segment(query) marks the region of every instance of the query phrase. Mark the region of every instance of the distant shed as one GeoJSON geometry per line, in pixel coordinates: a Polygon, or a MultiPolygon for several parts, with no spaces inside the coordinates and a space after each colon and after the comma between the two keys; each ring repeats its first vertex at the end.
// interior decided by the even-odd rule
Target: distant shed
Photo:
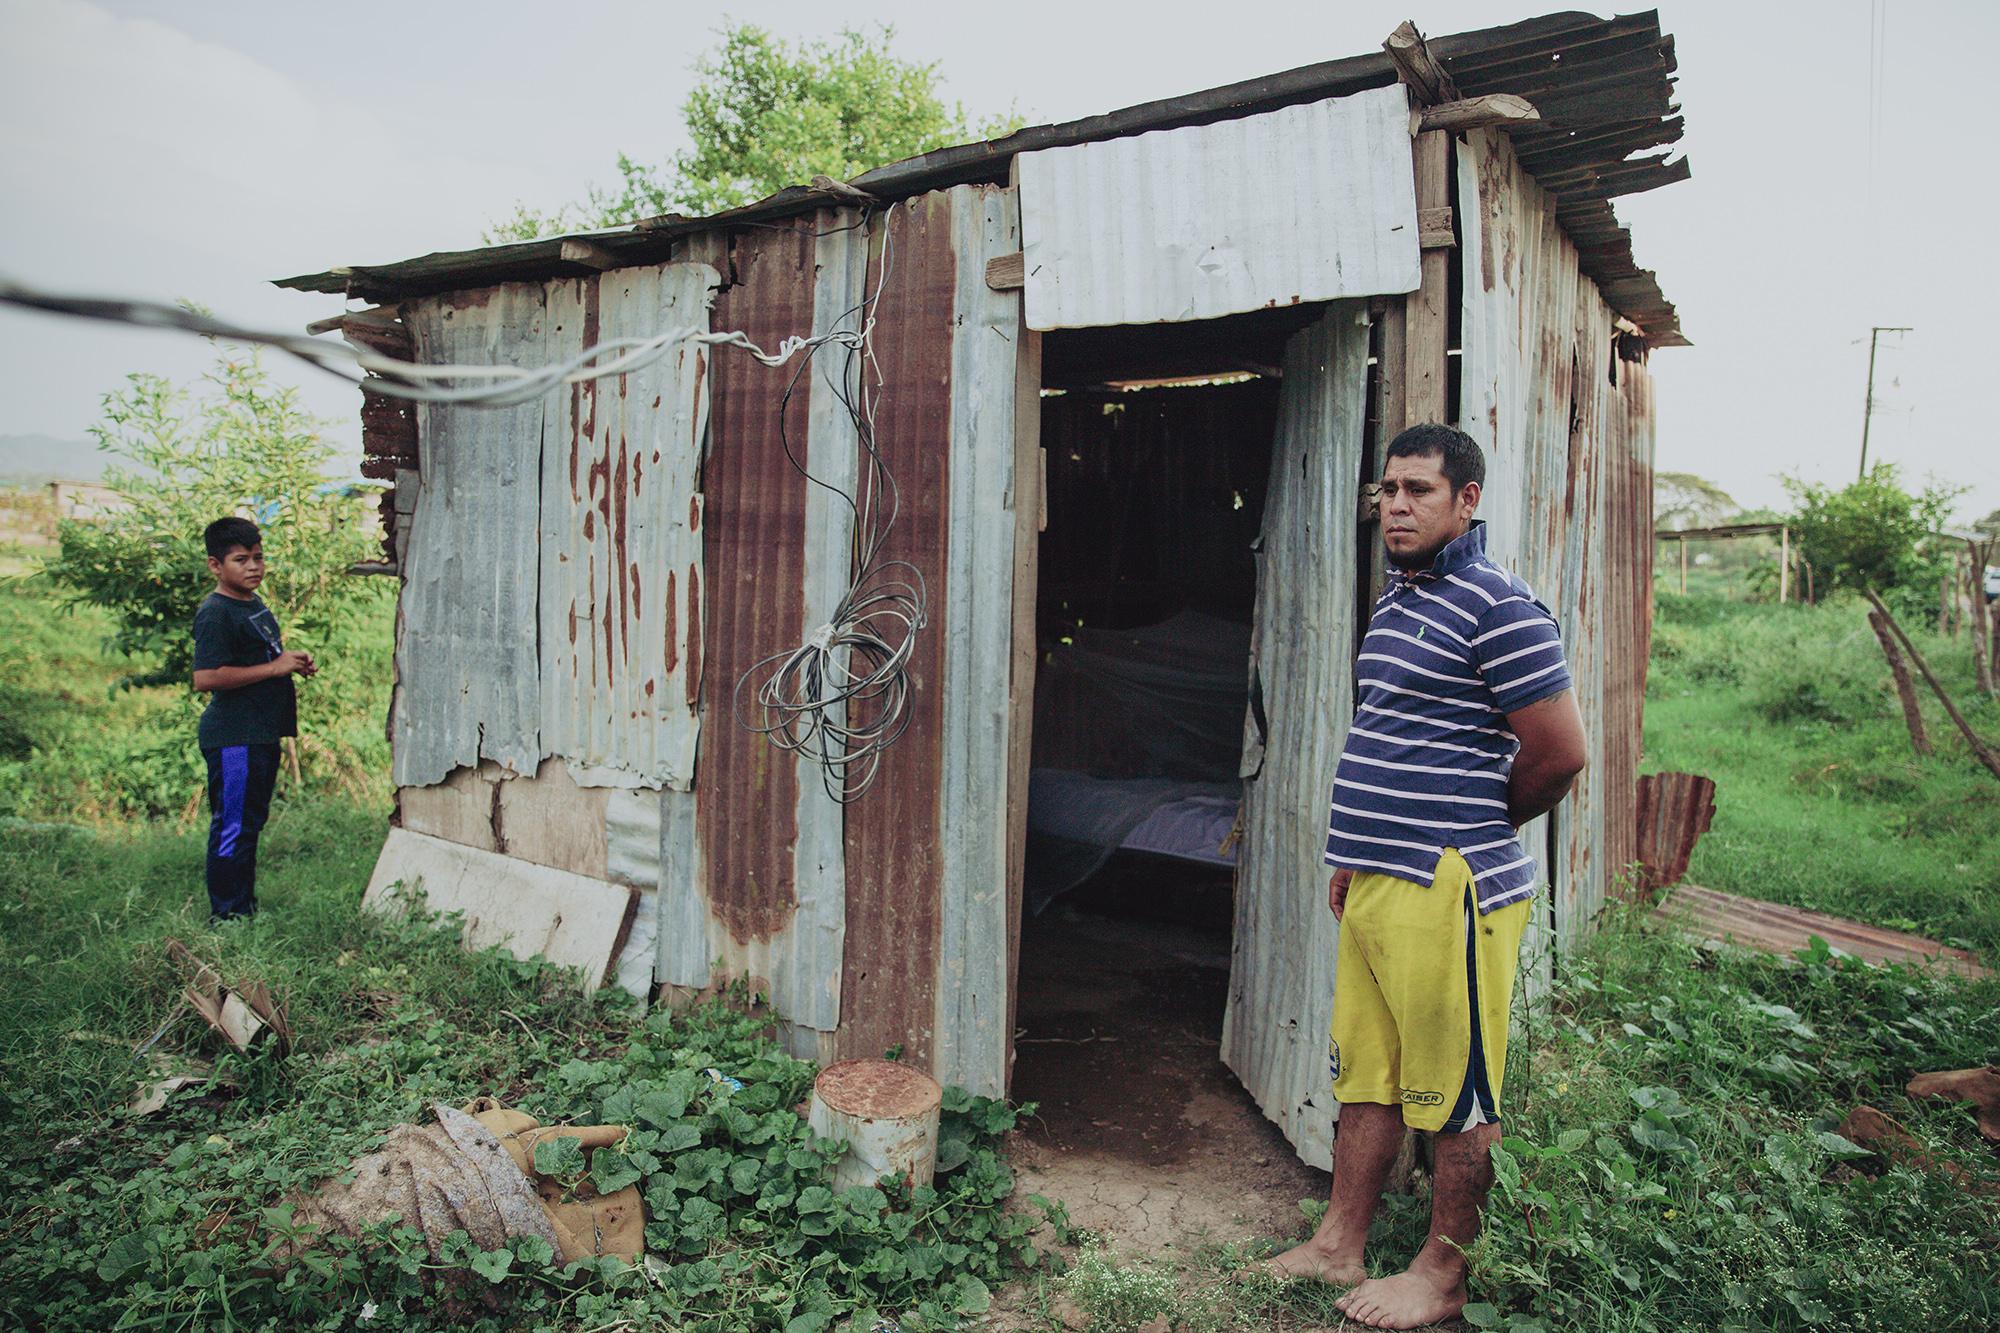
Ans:
{"type": "Polygon", "coordinates": [[[1330,1109],[1322,1062],[1336,942],[1320,866],[1326,796],[1352,707],[1352,655],[1381,557],[1366,498],[1382,442],[1412,420],[1455,420],[1488,450],[1492,549],[1552,603],[1567,638],[1594,754],[1577,795],[1527,835],[1545,863],[1532,986],[1637,858],[1635,776],[1650,625],[1653,348],[1683,343],[1677,319],[1607,201],[1685,178],[1672,90],[1673,46],[1651,13],[1607,20],[1571,13],[1416,43],[896,163],[837,188],[794,188],[732,213],[293,277],[280,285],[376,302],[342,322],[347,337],[421,361],[548,364],[602,339],[701,321],[765,345],[842,326],[874,292],[875,440],[902,496],[890,553],[922,570],[931,604],[913,663],[912,717],[873,790],[845,807],[826,796],[818,771],[735,723],[738,677],[822,624],[850,578],[853,516],[815,477],[852,488],[860,469],[858,432],[827,375],[768,368],[731,349],[700,350],[503,411],[365,402],[366,471],[395,485],[385,571],[401,577],[392,731],[400,809],[377,881],[441,866],[490,898],[515,893],[612,916],[631,984],[691,991],[743,974],[769,993],[798,1051],[823,1060],[901,1048],[942,1080],[994,1095],[1008,1087],[1033,769],[1063,751],[1096,753],[1092,782],[1159,774],[1103,771],[1124,748],[1053,734],[1114,720],[1037,698],[1038,664],[1061,664],[1073,619],[1145,633],[1195,625],[1238,646],[1244,743],[1218,776],[1238,785],[1231,987],[1221,1055],[1309,1162],[1328,1164],[1330,1109]]]}

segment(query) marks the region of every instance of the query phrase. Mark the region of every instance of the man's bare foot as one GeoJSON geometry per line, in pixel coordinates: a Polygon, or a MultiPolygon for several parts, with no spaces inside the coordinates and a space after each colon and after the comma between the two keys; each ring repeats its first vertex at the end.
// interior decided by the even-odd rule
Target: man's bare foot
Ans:
{"type": "Polygon", "coordinates": [[[1372,1327],[1388,1329],[1414,1329],[1453,1318],[1464,1309],[1467,1295],[1463,1280],[1413,1266],[1410,1270],[1386,1278],[1367,1280],[1336,1302],[1336,1308],[1352,1321],[1372,1327]]]}
{"type": "Polygon", "coordinates": [[[1368,1275],[1359,1257],[1343,1255],[1318,1243],[1316,1239],[1307,1241],[1258,1265],[1256,1270],[1283,1280],[1310,1279],[1338,1286],[1352,1286],[1366,1281],[1368,1275]]]}

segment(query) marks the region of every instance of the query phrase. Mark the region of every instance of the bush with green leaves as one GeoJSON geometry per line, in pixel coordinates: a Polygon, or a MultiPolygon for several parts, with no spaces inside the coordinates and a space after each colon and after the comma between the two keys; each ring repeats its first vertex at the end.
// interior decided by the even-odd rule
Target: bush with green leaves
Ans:
{"type": "Polygon", "coordinates": [[[1952,552],[1934,537],[1947,523],[1953,503],[1963,491],[1934,485],[1914,494],[1904,488],[1895,464],[1881,463],[1853,483],[1837,488],[1788,477],[1785,482],[1796,507],[1790,520],[1799,557],[1812,566],[1816,597],[1840,590],[1873,590],[1899,612],[1917,613],[1935,604],[1941,574],[1949,571],[1952,552]]]}

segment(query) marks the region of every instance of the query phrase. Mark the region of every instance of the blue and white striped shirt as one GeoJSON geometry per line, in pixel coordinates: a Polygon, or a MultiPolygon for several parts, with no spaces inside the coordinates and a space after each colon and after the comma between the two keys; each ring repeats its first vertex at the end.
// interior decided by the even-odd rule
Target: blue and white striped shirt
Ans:
{"type": "Polygon", "coordinates": [[[1443,848],[1456,848],[1471,868],[1480,913],[1532,896],[1536,870],[1507,817],[1507,789],[1518,741],[1505,715],[1572,687],[1553,615],[1524,583],[1486,558],[1485,523],[1476,520],[1469,531],[1446,546],[1427,570],[1393,572],[1389,588],[1377,603],[1357,661],[1357,712],[1335,775],[1325,859],[1328,865],[1388,874],[1428,887],[1443,848]]]}

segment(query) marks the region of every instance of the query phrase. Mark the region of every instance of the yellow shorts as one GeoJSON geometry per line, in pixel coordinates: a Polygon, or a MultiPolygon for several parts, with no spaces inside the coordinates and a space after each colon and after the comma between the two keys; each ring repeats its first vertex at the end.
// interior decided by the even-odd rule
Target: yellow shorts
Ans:
{"type": "Polygon", "coordinates": [[[1425,1131],[1456,1131],[1496,1120],[1503,1079],[1511,1002],[1520,944],[1533,901],[1521,900],[1480,916],[1476,909],[1470,869],[1457,851],[1446,849],[1430,887],[1378,873],[1355,873],[1348,890],[1339,935],[1330,1056],[1336,1101],[1401,1105],[1405,1125],[1425,1131]]]}

